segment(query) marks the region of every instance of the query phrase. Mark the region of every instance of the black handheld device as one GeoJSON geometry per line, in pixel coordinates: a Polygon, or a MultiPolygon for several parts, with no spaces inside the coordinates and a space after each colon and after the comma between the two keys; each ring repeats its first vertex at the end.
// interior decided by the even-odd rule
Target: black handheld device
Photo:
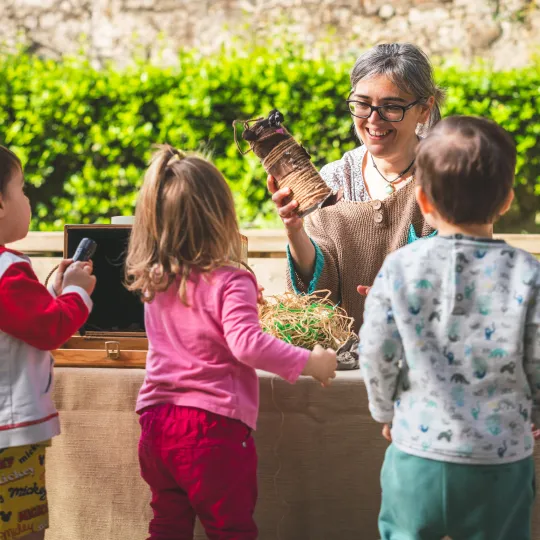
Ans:
{"type": "MultiPolygon", "coordinates": [[[[73,257],[73,262],[85,262],[91,259],[95,253],[97,248],[97,244],[94,240],[87,238],[83,238],[80,242],[73,257]]],[[[80,335],[84,336],[86,332],[84,325],[79,331],[80,335]]]]}
{"type": "Polygon", "coordinates": [[[95,253],[97,246],[96,242],[88,238],[83,238],[79,244],[75,253],[73,257],[73,262],[85,262],[91,259],[95,253]]]}

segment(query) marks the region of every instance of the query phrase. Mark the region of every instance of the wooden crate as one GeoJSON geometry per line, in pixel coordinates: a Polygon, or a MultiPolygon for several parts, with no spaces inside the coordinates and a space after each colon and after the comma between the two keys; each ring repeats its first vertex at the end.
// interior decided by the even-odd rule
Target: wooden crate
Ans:
{"type": "Polygon", "coordinates": [[[63,367],[144,367],[148,347],[148,343],[144,329],[144,308],[142,302],[124,287],[124,269],[123,260],[126,253],[132,225],[65,225],[63,239],[63,258],[69,258],[73,256],[79,243],[83,238],[88,237],[96,241],[98,246],[93,259],[95,273],[98,279],[98,285],[92,296],[94,303],[94,308],[81,335],[74,336],[61,348],[52,352],[56,366],[63,367]]]}

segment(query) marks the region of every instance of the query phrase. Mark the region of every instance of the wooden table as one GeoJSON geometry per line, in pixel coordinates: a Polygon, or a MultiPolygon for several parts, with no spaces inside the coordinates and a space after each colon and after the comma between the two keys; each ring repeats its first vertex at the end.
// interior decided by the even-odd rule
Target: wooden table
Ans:
{"type": "MultiPolygon", "coordinates": [[[[264,373],[260,373],[261,397],[259,428],[255,435],[259,454],[259,499],[256,514],[261,540],[373,540],[378,538],[376,523],[380,500],[379,473],[387,444],[380,434],[380,428],[368,414],[366,392],[359,371],[340,372],[332,387],[325,389],[305,377],[294,386],[264,373]]],[[[139,476],[137,453],[139,426],[134,409],[136,396],[144,376],[141,369],[58,368],[56,372],[55,399],[61,415],[62,435],[56,438],[47,456],[47,478],[52,526],[46,540],[144,540],[150,515],[148,489],[139,476]]],[[[540,540],[540,512],[536,512],[534,540],[540,540]]],[[[198,528],[197,540],[205,538],[198,528]]]]}

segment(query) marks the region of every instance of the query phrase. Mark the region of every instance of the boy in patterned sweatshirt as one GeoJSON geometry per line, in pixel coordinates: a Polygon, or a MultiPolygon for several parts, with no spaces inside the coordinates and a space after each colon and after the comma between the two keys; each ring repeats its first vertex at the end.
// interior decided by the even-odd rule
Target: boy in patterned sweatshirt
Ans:
{"type": "Polygon", "coordinates": [[[386,260],[367,297],[364,323],[360,332],[360,362],[368,392],[370,412],[376,421],[392,426],[384,429],[392,443],[387,451],[381,475],[382,495],[379,528],[383,540],[438,540],[446,535],[456,540],[530,540],[530,526],[534,492],[533,435],[530,421],[538,423],[540,398],[540,263],[531,255],[492,238],[494,220],[507,211],[512,201],[516,153],[513,141],[503,129],[488,120],[470,117],[454,117],[444,120],[420,143],[417,158],[417,201],[428,223],[439,231],[438,237],[421,240],[392,253],[386,260]]]}
{"type": "Polygon", "coordinates": [[[58,413],[51,398],[53,373],[53,361],[49,351],[60,346],[85,323],[92,305],[90,297],[95,285],[91,264],[73,263],[69,260],[62,261],[53,286],[49,291],[39,282],[32,269],[29,259],[22,254],[4,247],[27,236],[31,216],[29,200],[24,193],[24,178],[21,163],[15,154],[0,145],[0,539],[42,540],[48,525],[48,508],[45,481],[45,448],[50,445],[50,439],[60,433],[58,413]]]}

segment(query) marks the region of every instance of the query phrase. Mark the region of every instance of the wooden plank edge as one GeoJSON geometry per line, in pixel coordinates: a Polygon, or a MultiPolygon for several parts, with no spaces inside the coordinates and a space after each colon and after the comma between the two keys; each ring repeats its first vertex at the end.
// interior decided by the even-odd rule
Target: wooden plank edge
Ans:
{"type": "MultiPolygon", "coordinates": [[[[287,238],[284,231],[276,230],[241,230],[242,234],[248,237],[248,253],[250,257],[262,258],[266,256],[278,258],[286,253],[287,238]]],[[[53,254],[61,255],[63,251],[63,232],[30,232],[26,238],[17,242],[8,245],[9,248],[29,254],[53,254]]],[[[540,234],[510,234],[498,233],[493,236],[504,240],[511,245],[525,250],[535,254],[540,254],[540,234]]]]}
{"type": "Polygon", "coordinates": [[[51,352],[55,362],[55,367],[94,367],[117,368],[145,368],[146,362],[147,351],[125,350],[120,352],[120,358],[116,360],[107,358],[105,351],[101,350],[77,349],[58,349],[51,352]]]}

